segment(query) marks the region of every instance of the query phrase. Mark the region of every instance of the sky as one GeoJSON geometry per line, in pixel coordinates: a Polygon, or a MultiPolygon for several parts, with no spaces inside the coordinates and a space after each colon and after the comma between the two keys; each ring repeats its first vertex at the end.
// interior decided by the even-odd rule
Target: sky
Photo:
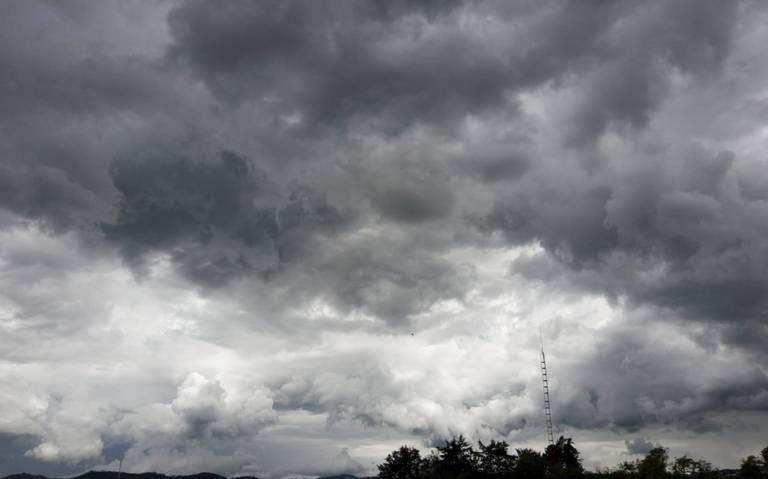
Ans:
{"type": "Polygon", "coordinates": [[[555,434],[573,438],[588,470],[638,458],[656,444],[730,468],[767,445],[768,406],[768,4],[757,1],[312,1],[79,1],[6,0],[0,11],[0,475],[26,471],[67,477],[93,468],[185,474],[202,471],[273,478],[340,473],[371,474],[389,452],[406,443],[426,452],[452,435],[542,449],[546,440],[539,363],[540,336],[547,350],[555,434]]]}

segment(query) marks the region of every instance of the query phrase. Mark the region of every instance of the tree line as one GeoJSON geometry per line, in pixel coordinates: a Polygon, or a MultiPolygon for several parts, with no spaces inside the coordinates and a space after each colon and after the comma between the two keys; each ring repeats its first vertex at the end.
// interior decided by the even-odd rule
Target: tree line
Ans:
{"type": "Polygon", "coordinates": [[[717,470],[708,461],[684,455],[671,460],[667,449],[659,446],[652,449],[641,459],[623,462],[613,468],[591,472],[584,471],[580,455],[571,438],[560,437],[557,442],[548,446],[543,453],[527,448],[515,449],[513,453],[506,442],[493,440],[486,444],[480,441],[476,451],[462,435],[450,439],[423,458],[417,448],[403,446],[390,453],[378,467],[380,479],[593,479],[711,479],[729,477],[736,479],[768,479],[768,447],[764,448],[759,455],[751,455],[744,459],[739,470],[717,470]]]}

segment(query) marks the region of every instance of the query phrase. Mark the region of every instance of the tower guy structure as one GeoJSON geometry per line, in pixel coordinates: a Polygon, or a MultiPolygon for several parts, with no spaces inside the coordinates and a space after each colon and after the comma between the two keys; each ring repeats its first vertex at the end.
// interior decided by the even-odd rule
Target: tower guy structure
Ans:
{"type": "Polygon", "coordinates": [[[548,444],[554,444],[553,427],[552,421],[551,406],[549,392],[548,377],[544,347],[543,338],[540,331],[541,372],[543,389],[544,409],[545,413],[546,429],[548,444]]]}

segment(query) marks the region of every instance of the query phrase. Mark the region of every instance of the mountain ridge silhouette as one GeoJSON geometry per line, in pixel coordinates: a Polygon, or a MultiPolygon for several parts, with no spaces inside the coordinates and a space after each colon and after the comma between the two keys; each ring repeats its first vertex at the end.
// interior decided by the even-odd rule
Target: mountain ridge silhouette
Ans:
{"type": "MultiPolygon", "coordinates": [[[[230,478],[215,473],[205,472],[187,475],[168,475],[154,472],[136,473],[131,473],[111,471],[89,471],[79,475],[67,477],[66,479],[259,479],[259,476],[237,476],[230,478]]],[[[1,479],[65,479],[60,477],[51,477],[43,475],[26,473],[17,473],[2,477],[1,479]]],[[[344,474],[340,475],[318,477],[318,479],[368,479],[352,475],[344,474]]]]}

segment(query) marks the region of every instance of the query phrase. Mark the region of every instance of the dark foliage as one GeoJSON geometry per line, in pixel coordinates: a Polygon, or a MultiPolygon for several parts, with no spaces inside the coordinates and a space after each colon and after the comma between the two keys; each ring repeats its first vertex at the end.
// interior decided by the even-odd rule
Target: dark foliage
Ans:
{"type": "Polygon", "coordinates": [[[389,454],[383,463],[378,465],[379,477],[383,479],[418,479],[422,464],[420,453],[417,449],[407,446],[403,446],[389,454]]]}
{"type": "Polygon", "coordinates": [[[476,455],[471,446],[462,435],[461,435],[446,442],[444,446],[437,448],[438,452],[438,460],[436,464],[436,470],[441,478],[455,478],[474,477],[477,472],[477,466],[476,455]]]}
{"type": "Polygon", "coordinates": [[[555,444],[552,444],[547,447],[544,454],[544,459],[546,466],[546,473],[547,477],[556,478],[577,478],[583,476],[583,469],[578,451],[573,445],[571,438],[566,439],[561,436],[555,444]]]}
{"type": "Polygon", "coordinates": [[[390,454],[384,462],[379,466],[380,478],[452,479],[515,479],[553,477],[577,477],[566,475],[570,473],[580,475],[582,471],[578,452],[572,444],[572,440],[562,438],[558,441],[556,449],[550,451],[551,466],[549,467],[544,455],[531,449],[517,449],[515,454],[510,454],[507,442],[493,440],[486,444],[479,442],[479,450],[475,451],[463,436],[457,436],[446,442],[444,446],[436,447],[437,451],[422,459],[415,449],[404,446],[390,454]],[[412,471],[418,471],[415,476],[412,471]]]}
{"type": "Polygon", "coordinates": [[[542,454],[532,449],[525,448],[523,449],[517,449],[518,459],[515,471],[516,477],[525,478],[539,478],[544,477],[546,469],[546,464],[542,454]]]}
{"type": "Polygon", "coordinates": [[[637,470],[640,477],[646,479],[662,479],[667,477],[667,470],[669,457],[667,449],[662,447],[656,447],[650,450],[644,459],[639,462],[637,470]]]}
{"type": "Polygon", "coordinates": [[[760,456],[750,455],[743,460],[739,472],[739,477],[742,479],[768,479],[768,446],[760,451],[760,456]]]}
{"type": "Polygon", "coordinates": [[[671,461],[667,449],[660,446],[654,447],[642,459],[622,462],[614,468],[595,472],[584,471],[579,453],[571,438],[560,437],[555,444],[549,445],[543,453],[528,448],[516,449],[514,454],[509,454],[509,445],[505,442],[492,441],[487,444],[479,442],[479,450],[475,451],[462,435],[448,441],[434,452],[423,459],[415,448],[404,446],[390,454],[379,467],[381,478],[436,479],[568,479],[572,478],[593,479],[768,479],[768,447],[764,448],[759,455],[751,455],[743,460],[740,470],[717,470],[706,460],[693,458],[687,455],[680,456],[671,461]]]}
{"type": "Polygon", "coordinates": [[[517,456],[508,454],[508,444],[502,441],[498,442],[493,440],[486,445],[479,441],[478,465],[479,471],[483,476],[490,478],[501,478],[510,476],[514,472],[517,461],[517,456]]]}

